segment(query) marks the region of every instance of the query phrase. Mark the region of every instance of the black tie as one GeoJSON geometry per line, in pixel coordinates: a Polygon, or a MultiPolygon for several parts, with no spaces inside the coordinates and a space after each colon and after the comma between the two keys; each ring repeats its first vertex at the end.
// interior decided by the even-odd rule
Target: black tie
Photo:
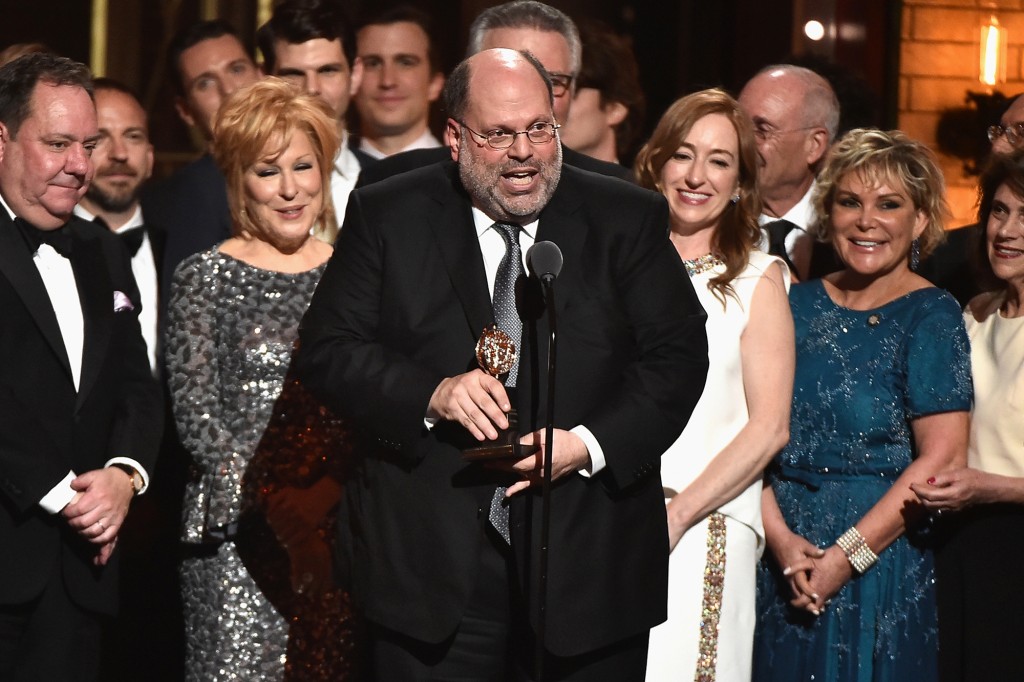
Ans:
{"type": "Polygon", "coordinates": [[[66,225],[54,230],[41,230],[22,218],[15,218],[14,223],[21,233],[29,249],[30,253],[35,254],[41,244],[48,244],[63,257],[70,258],[72,247],[72,239],[66,225]]]}
{"type": "Polygon", "coordinates": [[[765,224],[764,226],[768,233],[769,241],[769,254],[777,256],[783,259],[794,275],[798,274],[787,252],[785,245],[786,238],[791,231],[798,227],[793,223],[786,220],[777,220],[765,224]]]}
{"type": "Polygon", "coordinates": [[[145,226],[137,226],[132,228],[125,230],[116,233],[123,243],[131,256],[134,257],[138,252],[145,238],[145,226]]]}

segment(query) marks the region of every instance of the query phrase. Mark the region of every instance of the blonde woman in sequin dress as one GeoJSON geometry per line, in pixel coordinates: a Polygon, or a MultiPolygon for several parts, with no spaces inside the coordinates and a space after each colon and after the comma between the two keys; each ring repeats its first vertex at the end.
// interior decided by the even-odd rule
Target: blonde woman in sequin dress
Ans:
{"type": "Polygon", "coordinates": [[[651,631],[647,677],[652,682],[693,679],[726,682],[750,682],[753,641],[756,561],[764,546],[760,509],[762,469],[786,441],[794,361],[793,328],[786,296],[790,275],[782,260],[756,250],[760,206],[756,191],[757,156],[752,124],[731,97],[719,90],[707,90],[679,99],[666,113],[637,159],[636,173],[641,183],[664,194],[670,206],[670,237],[689,274],[706,313],[710,365],[706,387],[683,433],[662,458],[662,478],[666,493],[670,546],[668,620],[651,631]]]}
{"type": "Polygon", "coordinates": [[[286,378],[299,323],[333,249],[314,235],[332,211],[328,182],[339,136],[332,115],[315,97],[300,94],[285,82],[270,78],[238,92],[221,107],[213,153],[227,180],[235,236],[213,249],[188,258],[178,266],[171,287],[167,348],[168,376],[180,438],[193,458],[194,474],[185,491],[183,538],[186,548],[181,574],[186,633],[186,675],[188,680],[336,680],[347,678],[346,644],[351,647],[351,620],[343,595],[330,587],[330,549],[317,529],[340,498],[340,483],[329,475],[311,478],[307,470],[313,461],[295,461],[293,478],[268,500],[266,519],[291,561],[291,584],[296,593],[314,597],[303,617],[330,624],[332,638],[310,643],[308,627],[301,647],[289,646],[289,623],[256,584],[236,546],[245,472],[269,423],[286,378]]]}
{"type": "Polygon", "coordinates": [[[963,463],[971,390],[967,339],[957,301],[914,272],[915,252],[925,258],[942,238],[945,205],[942,175],[930,150],[900,132],[858,129],[848,133],[833,147],[820,174],[815,199],[819,237],[832,244],[846,268],[821,279],[793,286],[790,298],[796,330],[797,359],[789,443],[772,464],[762,505],[769,551],[759,574],[755,674],[759,682],[806,680],[895,682],[936,680],[937,636],[933,567],[928,519],[911,487],[963,463]]]}

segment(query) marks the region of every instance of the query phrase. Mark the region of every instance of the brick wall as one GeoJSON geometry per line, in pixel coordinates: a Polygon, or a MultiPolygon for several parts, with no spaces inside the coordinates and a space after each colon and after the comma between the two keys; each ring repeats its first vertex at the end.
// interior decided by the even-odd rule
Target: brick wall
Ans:
{"type": "MultiPolygon", "coordinates": [[[[936,126],[943,109],[964,106],[967,91],[981,92],[986,88],[977,78],[979,55],[980,26],[993,14],[1008,31],[1006,83],[997,88],[1007,96],[1024,92],[1024,74],[1021,67],[1024,54],[1024,0],[904,0],[901,43],[899,95],[899,127],[909,135],[927,143],[935,150],[936,126]]],[[[948,187],[948,199],[954,215],[950,228],[974,222],[976,179],[963,174],[961,160],[939,154],[948,187]]]]}

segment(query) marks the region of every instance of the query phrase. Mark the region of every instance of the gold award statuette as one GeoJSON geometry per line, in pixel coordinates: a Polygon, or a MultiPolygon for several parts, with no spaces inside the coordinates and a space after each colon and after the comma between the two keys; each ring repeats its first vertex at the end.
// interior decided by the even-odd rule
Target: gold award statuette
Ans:
{"type": "MultiPolygon", "coordinates": [[[[475,349],[477,362],[482,369],[495,378],[510,371],[514,365],[517,357],[517,350],[514,342],[505,332],[492,325],[484,329],[475,349]]],[[[463,449],[464,459],[472,460],[511,457],[522,458],[536,451],[537,447],[532,445],[523,445],[519,444],[518,417],[514,407],[506,414],[510,427],[498,431],[498,438],[475,447],[463,449]]]]}

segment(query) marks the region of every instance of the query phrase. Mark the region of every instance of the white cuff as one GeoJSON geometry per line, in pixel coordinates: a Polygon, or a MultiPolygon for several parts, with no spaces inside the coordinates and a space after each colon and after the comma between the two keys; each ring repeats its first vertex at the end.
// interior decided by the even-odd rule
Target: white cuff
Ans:
{"type": "Polygon", "coordinates": [[[104,468],[109,467],[115,464],[121,464],[130,466],[140,473],[143,481],[143,485],[136,495],[142,495],[148,488],[150,480],[147,472],[136,460],[126,457],[113,457],[104,464],[104,468]]]}
{"type": "Polygon", "coordinates": [[[51,514],[57,514],[74,498],[76,491],[70,487],[71,481],[77,476],[73,471],[69,471],[65,478],[47,493],[39,502],[40,506],[46,511],[51,514]]]}
{"type": "Polygon", "coordinates": [[[600,472],[606,465],[606,460],[602,449],[599,443],[591,431],[584,426],[579,425],[569,431],[578,436],[584,443],[588,450],[590,461],[590,466],[584,469],[577,470],[579,474],[588,478],[600,472]]]}

